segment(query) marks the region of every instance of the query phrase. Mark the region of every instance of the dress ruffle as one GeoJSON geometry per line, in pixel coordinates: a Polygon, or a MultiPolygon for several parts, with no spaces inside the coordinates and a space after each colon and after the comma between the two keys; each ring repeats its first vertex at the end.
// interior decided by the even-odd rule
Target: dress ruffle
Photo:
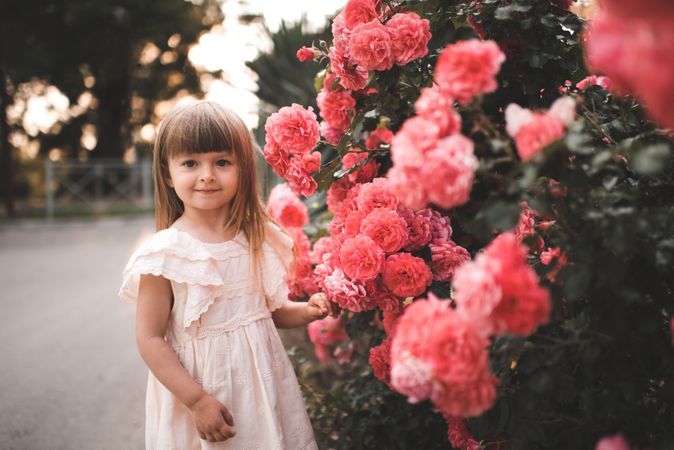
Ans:
{"type": "Polygon", "coordinates": [[[262,280],[263,287],[267,300],[267,305],[270,310],[274,311],[279,308],[288,300],[289,292],[287,284],[287,277],[293,263],[293,240],[286,234],[275,223],[267,222],[265,243],[263,247],[263,266],[262,270],[263,276],[262,280]]]}
{"type": "MultiPolygon", "coordinates": [[[[183,325],[185,329],[200,318],[219,297],[223,296],[227,289],[226,284],[217,268],[217,262],[202,241],[185,232],[173,228],[169,228],[158,232],[133,253],[123,273],[123,282],[118,295],[129,302],[135,303],[138,296],[140,276],[144,274],[158,275],[187,286],[187,299],[185,308],[183,325]]],[[[293,240],[276,225],[268,221],[266,228],[266,238],[263,245],[262,284],[267,300],[267,306],[272,312],[282,306],[288,299],[287,275],[293,261],[293,240]]],[[[247,243],[241,232],[231,243],[246,247],[247,243]]]]}

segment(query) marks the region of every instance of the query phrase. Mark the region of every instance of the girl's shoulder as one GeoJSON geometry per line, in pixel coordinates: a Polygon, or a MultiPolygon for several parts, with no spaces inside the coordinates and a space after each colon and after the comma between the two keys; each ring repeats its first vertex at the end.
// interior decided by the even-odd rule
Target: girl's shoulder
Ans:
{"type": "Polygon", "coordinates": [[[158,254],[166,254],[175,256],[189,260],[203,260],[207,259],[211,256],[203,244],[198,240],[187,233],[175,228],[168,228],[159,231],[143,242],[134,252],[129,261],[145,255],[158,254]]]}

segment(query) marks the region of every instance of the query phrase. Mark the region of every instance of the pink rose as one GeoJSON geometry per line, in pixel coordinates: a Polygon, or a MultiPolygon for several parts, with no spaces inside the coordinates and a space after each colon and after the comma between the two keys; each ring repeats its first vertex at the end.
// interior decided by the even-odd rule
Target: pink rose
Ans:
{"type": "Polygon", "coordinates": [[[331,68],[340,81],[340,85],[346,89],[358,91],[362,89],[367,85],[368,77],[368,71],[354,62],[341,51],[334,47],[330,50],[328,55],[331,62],[331,68]]]}
{"type": "Polygon", "coordinates": [[[407,224],[409,232],[408,236],[408,240],[404,248],[404,250],[411,252],[423,248],[428,245],[431,239],[431,222],[430,217],[420,212],[416,212],[413,210],[400,205],[399,204],[398,211],[407,224]]]}
{"type": "Polygon", "coordinates": [[[403,65],[422,57],[428,53],[427,45],[431,37],[429,20],[421,19],[417,14],[409,12],[410,13],[397,13],[386,23],[386,27],[390,30],[393,37],[392,50],[396,65],[403,65]]]}
{"type": "Polygon", "coordinates": [[[497,89],[496,76],[500,69],[501,64],[505,61],[505,56],[494,41],[467,40],[448,45],[438,59],[435,70],[435,80],[442,92],[464,105],[469,104],[476,95],[493,92],[497,89]]]}
{"type": "Polygon", "coordinates": [[[391,143],[391,157],[395,166],[402,166],[418,168],[422,166],[425,154],[436,145],[441,133],[441,128],[436,122],[419,116],[415,116],[406,120],[401,128],[394,137],[391,143]]]}
{"type": "Polygon", "coordinates": [[[299,61],[304,62],[314,59],[315,53],[313,49],[305,47],[301,47],[303,48],[298,49],[296,55],[299,61]]]}
{"type": "Polygon", "coordinates": [[[657,20],[666,17],[670,17],[674,16],[674,4],[669,0],[650,0],[646,3],[638,0],[611,0],[602,2],[602,7],[608,11],[617,15],[620,15],[627,19],[642,18],[657,20]]]}
{"type": "Polygon", "coordinates": [[[378,346],[372,347],[369,352],[369,357],[368,362],[373,369],[374,376],[388,385],[390,384],[390,357],[391,339],[386,339],[378,346]]]}
{"type": "MultiPolygon", "coordinates": [[[[349,180],[355,183],[365,183],[370,181],[375,177],[380,166],[376,161],[372,159],[358,169],[348,174],[349,180]]],[[[342,169],[347,170],[367,159],[370,155],[366,152],[359,152],[360,148],[352,148],[342,159],[342,169]]]]}
{"type": "Polygon", "coordinates": [[[371,238],[387,255],[396,252],[402,248],[407,242],[409,234],[405,220],[394,210],[383,208],[376,208],[369,213],[364,219],[360,229],[363,234],[371,238]]]}
{"type": "Polygon", "coordinates": [[[361,24],[369,22],[378,17],[378,14],[374,0],[349,0],[344,8],[343,12],[344,22],[347,27],[352,29],[361,24]]]}
{"type": "Polygon", "coordinates": [[[353,185],[348,179],[347,177],[343,177],[332,183],[328,189],[326,196],[326,201],[328,208],[328,210],[336,214],[342,209],[343,202],[346,198],[349,191],[353,185]]]}
{"type": "Polygon", "coordinates": [[[439,239],[448,240],[452,237],[453,231],[450,218],[442,215],[438,211],[431,209],[425,209],[418,212],[430,217],[432,240],[439,239]]]}
{"type": "Polygon", "coordinates": [[[365,212],[357,210],[350,212],[344,219],[344,227],[343,232],[346,237],[354,237],[360,234],[361,230],[362,223],[367,215],[365,212]]]}
{"type": "Polygon", "coordinates": [[[324,236],[315,241],[313,245],[313,248],[310,254],[310,260],[312,264],[317,265],[321,263],[323,255],[331,251],[332,243],[332,238],[330,237],[324,236]]]}
{"type": "Polygon", "coordinates": [[[515,141],[518,154],[523,161],[526,161],[539,152],[548,145],[564,136],[564,125],[558,117],[544,113],[535,113],[530,121],[526,125],[522,126],[515,137],[515,141]]]}
{"type": "Polygon", "coordinates": [[[335,146],[338,145],[339,142],[344,133],[344,130],[335,127],[331,125],[326,121],[322,121],[320,124],[320,133],[323,138],[329,143],[335,146]]]}
{"type": "Polygon", "coordinates": [[[385,255],[382,249],[368,236],[359,235],[345,240],[342,246],[339,255],[340,260],[344,273],[353,280],[367,281],[376,278],[382,270],[385,259],[385,255]]]}
{"type": "Polygon", "coordinates": [[[439,141],[436,148],[430,151],[426,156],[426,160],[421,170],[421,179],[430,201],[446,209],[462,205],[468,201],[475,172],[479,164],[473,153],[473,141],[461,135],[453,135],[439,141]]]}
{"type": "Polygon", "coordinates": [[[430,270],[423,259],[413,256],[408,253],[398,253],[389,256],[384,264],[382,274],[382,280],[387,289],[400,298],[415,297],[423,294],[432,281],[432,275],[430,270]]]}
{"type": "Polygon", "coordinates": [[[459,133],[461,128],[461,116],[454,110],[452,99],[441,93],[437,87],[425,88],[421,90],[421,95],[415,104],[415,110],[417,115],[438,125],[440,129],[439,136],[442,137],[453,134],[459,133]]]}
{"type": "Polygon", "coordinates": [[[394,63],[394,56],[392,50],[392,39],[389,29],[378,21],[359,24],[352,30],[349,45],[349,53],[351,60],[366,70],[374,70],[381,71],[390,69],[394,63]]]}
{"type": "Polygon", "coordinates": [[[420,209],[427,205],[428,199],[426,191],[422,188],[422,180],[420,170],[414,167],[410,167],[401,165],[394,166],[387,172],[386,177],[388,181],[389,190],[404,206],[414,209],[420,209]]]}
{"type": "Polygon", "coordinates": [[[398,203],[398,201],[394,194],[390,191],[387,178],[376,178],[371,182],[360,185],[356,200],[358,209],[363,212],[368,213],[377,208],[383,208],[391,210],[396,210],[398,203]]]}
{"type": "Polygon", "coordinates": [[[351,125],[351,117],[355,112],[355,107],[356,103],[354,98],[346,91],[328,91],[322,90],[317,97],[317,102],[321,115],[329,125],[337,129],[346,130],[351,125]]]}
{"type": "Polygon", "coordinates": [[[271,165],[274,173],[280,177],[285,178],[290,162],[290,154],[272,141],[267,141],[263,150],[264,160],[271,165]]]}
{"type": "Polygon", "coordinates": [[[270,193],[267,205],[270,214],[273,219],[284,227],[293,228],[302,228],[308,221],[307,207],[292,191],[285,182],[275,186],[270,193]]]}
{"type": "Polygon", "coordinates": [[[326,345],[335,345],[349,339],[345,329],[345,323],[339,318],[334,318],[329,316],[324,319],[315,321],[307,325],[309,337],[312,343],[326,345]]]}
{"type": "Polygon", "coordinates": [[[471,323],[487,336],[493,331],[493,325],[490,316],[502,298],[502,291],[496,280],[494,263],[481,254],[476,257],[475,261],[465,263],[456,270],[452,284],[455,299],[457,303],[457,313],[467,323],[471,323]]]}
{"type": "Polygon", "coordinates": [[[304,109],[301,105],[293,103],[290,107],[283,107],[278,112],[271,115],[267,120],[265,126],[265,131],[267,135],[267,142],[272,141],[280,147],[289,152],[296,153],[305,153],[310,151],[317,145],[319,138],[319,132],[318,123],[311,107],[304,109]]]}
{"type": "Polygon", "coordinates": [[[591,75],[576,83],[577,89],[585,90],[594,85],[598,85],[608,91],[612,91],[613,84],[610,78],[605,76],[591,75]]]}
{"type": "Polygon", "coordinates": [[[344,17],[344,13],[343,11],[335,17],[333,21],[331,29],[333,36],[333,44],[338,50],[342,55],[348,56],[348,44],[350,37],[350,29],[346,25],[344,17]]]}
{"type": "Polygon", "coordinates": [[[311,196],[317,189],[317,182],[311,177],[310,173],[306,171],[301,163],[301,160],[297,161],[293,160],[289,166],[286,174],[286,178],[292,191],[299,195],[303,195],[307,197],[311,196]]]}
{"type": "Polygon", "coordinates": [[[432,240],[429,246],[431,251],[432,259],[430,265],[433,275],[434,280],[445,282],[451,282],[454,276],[456,269],[464,263],[471,260],[469,252],[464,248],[451,241],[441,240],[432,240]]]}
{"type": "Polygon", "coordinates": [[[391,383],[394,389],[408,396],[412,402],[430,398],[441,411],[448,415],[475,416],[480,414],[492,406],[495,396],[495,378],[489,374],[487,352],[488,339],[476,332],[472,325],[464,322],[450,306],[448,301],[440,301],[433,294],[429,294],[429,298],[416,301],[406,308],[405,312],[398,322],[391,348],[391,383]]]}
{"type": "Polygon", "coordinates": [[[359,312],[370,310],[375,308],[376,304],[370,300],[366,294],[365,288],[361,284],[346,279],[341,269],[336,269],[331,275],[326,276],[324,282],[325,292],[328,296],[330,300],[336,303],[341,307],[350,311],[359,312]]]}
{"type": "Polygon", "coordinates": [[[379,149],[382,144],[390,144],[394,136],[392,132],[387,128],[383,127],[379,127],[371,132],[365,143],[365,147],[370,150],[379,149]]]}
{"type": "Polygon", "coordinates": [[[616,435],[605,437],[600,440],[597,444],[594,450],[630,450],[631,448],[629,444],[621,434],[616,434],[616,435]]]}

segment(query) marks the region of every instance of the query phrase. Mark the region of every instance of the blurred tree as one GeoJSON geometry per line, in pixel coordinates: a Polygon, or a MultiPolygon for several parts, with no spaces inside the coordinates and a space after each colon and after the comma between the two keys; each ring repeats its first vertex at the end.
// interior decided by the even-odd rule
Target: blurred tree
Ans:
{"type": "MultiPolygon", "coordinates": [[[[254,60],[246,64],[259,76],[257,82],[258,88],[256,94],[260,101],[258,126],[255,135],[256,139],[260,146],[264,146],[264,125],[268,116],[280,108],[295,103],[310,106],[317,110],[314,82],[319,65],[315,62],[301,62],[295,57],[298,49],[313,42],[318,46],[320,41],[326,41],[331,39],[331,29],[329,23],[319,32],[305,34],[304,30],[308,25],[305,17],[299,22],[289,25],[283,22],[277,32],[273,33],[267,29],[272,46],[268,53],[262,53],[254,60]]],[[[274,176],[269,165],[263,164],[266,171],[265,181],[274,176]]],[[[264,186],[265,194],[270,186],[264,186]]]]}
{"type": "Polygon", "coordinates": [[[107,0],[87,1],[65,0],[4,0],[0,5],[0,63],[6,84],[0,116],[3,122],[2,147],[2,196],[11,203],[11,150],[8,138],[11,126],[20,130],[21,124],[9,124],[6,113],[19,85],[34,80],[41,80],[60,89],[74,106],[83,93],[90,92],[94,99],[90,106],[51,132],[37,134],[43,154],[51,147],[57,146],[72,156],[78,155],[83,125],[90,123],[95,126],[96,144],[91,156],[121,158],[130,141],[133,127],[149,122],[157,102],[174,97],[180,91],[194,92],[199,90],[198,75],[187,59],[188,48],[202,33],[223,19],[218,0],[187,1],[183,0],[107,0]]]}

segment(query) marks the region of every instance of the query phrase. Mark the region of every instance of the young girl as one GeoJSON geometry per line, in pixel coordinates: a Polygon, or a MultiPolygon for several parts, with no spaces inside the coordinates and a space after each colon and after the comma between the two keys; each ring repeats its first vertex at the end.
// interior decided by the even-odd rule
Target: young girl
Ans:
{"type": "Polygon", "coordinates": [[[307,303],[289,302],[285,276],[293,265],[293,242],[268,216],[258,196],[255,149],[250,133],[239,117],[229,110],[209,101],[175,109],[166,116],[158,132],[153,159],[157,232],[132,255],[125,269],[120,296],[137,304],[136,336],[139,352],[150,369],[146,402],[146,448],[151,449],[281,449],[296,450],[317,448],[294,371],[275,329],[302,326],[337,312],[323,294],[314,294],[307,303]]]}

